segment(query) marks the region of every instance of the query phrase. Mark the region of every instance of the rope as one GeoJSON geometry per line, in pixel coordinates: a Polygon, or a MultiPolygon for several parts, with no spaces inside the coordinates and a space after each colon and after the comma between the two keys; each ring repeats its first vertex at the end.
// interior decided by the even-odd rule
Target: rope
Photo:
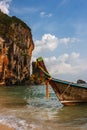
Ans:
{"type": "Polygon", "coordinates": [[[70,83],[60,96],[62,99],[63,97],[63,96],[66,91],[70,86],[72,83],[70,83]]]}

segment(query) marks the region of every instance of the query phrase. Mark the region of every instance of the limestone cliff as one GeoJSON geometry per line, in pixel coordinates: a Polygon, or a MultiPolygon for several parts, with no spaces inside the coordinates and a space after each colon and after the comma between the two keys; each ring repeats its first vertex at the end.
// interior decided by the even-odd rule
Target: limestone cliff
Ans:
{"type": "Polygon", "coordinates": [[[11,17],[5,14],[3,14],[0,10],[0,83],[5,83],[7,85],[16,84],[14,85],[25,84],[29,84],[30,76],[30,63],[32,52],[34,48],[34,44],[32,38],[31,29],[21,20],[16,17],[15,16],[11,17]]]}

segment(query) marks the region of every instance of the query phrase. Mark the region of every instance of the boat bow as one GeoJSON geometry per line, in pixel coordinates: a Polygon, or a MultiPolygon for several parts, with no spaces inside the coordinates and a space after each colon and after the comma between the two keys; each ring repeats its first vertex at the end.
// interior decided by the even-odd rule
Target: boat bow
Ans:
{"type": "Polygon", "coordinates": [[[62,104],[66,105],[70,105],[80,103],[87,103],[87,84],[79,84],[63,80],[53,78],[49,73],[46,67],[42,58],[41,56],[40,58],[38,58],[36,62],[37,64],[37,66],[44,75],[46,81],[49,82],[49,83],[53,89],[58,98],[61,102],[62,104]]]}

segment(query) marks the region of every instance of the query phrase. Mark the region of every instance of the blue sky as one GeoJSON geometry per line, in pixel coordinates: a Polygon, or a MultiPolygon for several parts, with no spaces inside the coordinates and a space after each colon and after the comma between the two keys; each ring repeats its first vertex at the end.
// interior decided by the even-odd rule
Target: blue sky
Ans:
{"type": "Polygon", "coordinates": [[[62,79],[66,80],[75,81],[78,79],[82,79],[87,81],[87,0],[20,0],[22,1],[16,0],[0,0],[0,9],[5,13],[11,16],[15,15],[21,19],[31,28],[32,32],[33,40],[34,40],[35,48],[32,55],[32,60],[34,60],[38,57],[41,56],[43,57],[47,67],[52,76],[62,79]]]}

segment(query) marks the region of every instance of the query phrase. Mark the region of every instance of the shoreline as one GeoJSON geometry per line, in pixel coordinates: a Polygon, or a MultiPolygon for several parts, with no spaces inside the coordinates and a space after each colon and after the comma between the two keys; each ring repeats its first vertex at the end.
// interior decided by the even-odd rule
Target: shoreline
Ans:
{"type": "Polygon", "coordinates": [[[10,126],[3,124],[0,123],[0,130],[15,130],[15,129],[10,127],[10,126]]]}

